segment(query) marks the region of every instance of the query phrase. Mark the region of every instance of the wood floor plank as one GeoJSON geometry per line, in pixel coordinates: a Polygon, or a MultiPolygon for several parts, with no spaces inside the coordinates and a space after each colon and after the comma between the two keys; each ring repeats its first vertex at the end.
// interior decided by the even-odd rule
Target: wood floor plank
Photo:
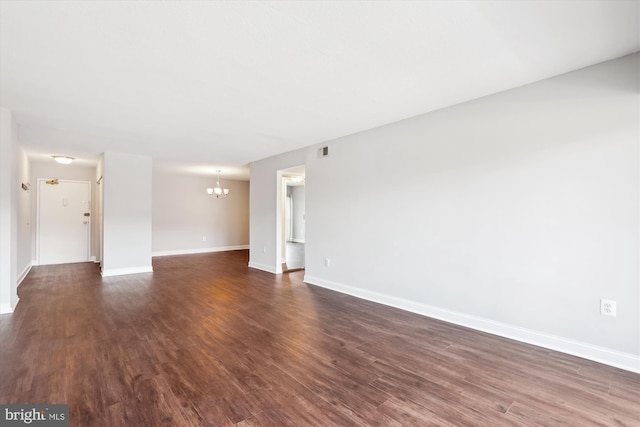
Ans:
{"type": "Polygon", "coordinates": [[[386,415],[391,418],[397,420],[400,425],[405,426],[424,427],[433,426],[452,427],[458,425],[455,421],[445,418],[434,413],[428,408],[426,408],[416,403],[401,397],[395,397],[382,404],[379,409],[381,413],[386,415]]]}
{"type": "Polygon", "coordinates": [[[95,263],[34,267],[19,288],[20,303],[13,314],[0,316],[0,403],[69,403],[72,426],[296,426],[520,426],[525,425],[640,426],[640,375],[583,359],[464,328],[302,283],[304,272],[275,275],[247,268],[248,251],[154,258],[154,273],[102,279],[95,263]]]}

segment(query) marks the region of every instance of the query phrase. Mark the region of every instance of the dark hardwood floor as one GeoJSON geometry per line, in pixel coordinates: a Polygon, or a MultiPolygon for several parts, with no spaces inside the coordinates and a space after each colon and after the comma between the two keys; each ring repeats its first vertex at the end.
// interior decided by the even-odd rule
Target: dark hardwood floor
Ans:
{"type": "Polygon", "coordinates": [[[302,283],[303,271],[276,276],[247,268],[247,251],[154,258],[154,273],[102,279],[95,264],[34,267],[19,289],[20,302],[14,314],[0,316],[0,403],[69,403],[72,426],[362,426],[424,426],[623,425],[640,426],[640,375],[441,322],[302,283]]]}

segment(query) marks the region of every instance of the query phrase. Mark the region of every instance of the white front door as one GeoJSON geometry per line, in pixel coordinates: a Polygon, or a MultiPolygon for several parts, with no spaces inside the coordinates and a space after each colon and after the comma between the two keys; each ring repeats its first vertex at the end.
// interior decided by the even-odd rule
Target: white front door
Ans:
{"type": "Polygon", "coordinates": [[[38,183],[38,261],[40,265],[82,262],[89,261],[90,230],[91,230],[90,182],[80,181],[48,180],[40,179],[38,183]]]}

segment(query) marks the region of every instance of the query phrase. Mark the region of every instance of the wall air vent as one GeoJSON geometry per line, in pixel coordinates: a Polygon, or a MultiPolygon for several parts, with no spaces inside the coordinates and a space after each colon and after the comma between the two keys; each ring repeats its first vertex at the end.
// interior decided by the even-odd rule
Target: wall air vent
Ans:
{"type": "Polygon", "coordinates": [[[329,147],[327,146],[325,146],[318,149],[318,157],[327,157],[329,153],[329,147]]]}

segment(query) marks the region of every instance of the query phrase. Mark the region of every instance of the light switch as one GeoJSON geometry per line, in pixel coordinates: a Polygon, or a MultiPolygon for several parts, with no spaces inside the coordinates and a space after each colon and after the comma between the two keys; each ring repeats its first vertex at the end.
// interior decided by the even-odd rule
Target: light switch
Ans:
{"type": "Polygon", "coordinates": [[[68,206],[68,200],[67,198],[63,198],[62,202],[63,206],[66,206],[64,207],[68,206]]]}

